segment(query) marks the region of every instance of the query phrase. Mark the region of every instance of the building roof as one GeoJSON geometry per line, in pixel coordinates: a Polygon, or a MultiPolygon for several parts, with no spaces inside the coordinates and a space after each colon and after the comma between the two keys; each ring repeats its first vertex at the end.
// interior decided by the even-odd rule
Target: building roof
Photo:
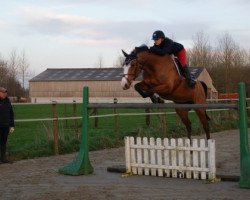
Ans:
{"type": "Polygon", "coordinates": [[[201,73],[205,68],[203,67],[192,67],[188,68],[190,69],[191,76],[194,80],[198,78],[201,73]]]}
{"type": "MultiPolygon", "coordinates": [[[[30,80],[30,82],[43,81],[85,81],[89,80],[94,81],[120,81],[123,75],[123,68],[49,68],[47,69],[30,80]]],[[[195,67],[190,67],[190,71],[195,80],[200,74],[203,70],[205,68],[195,67]]],[[[142,77],[139,77],[139,81],[140,79],[142,77]]]]}
{"type": "Polygon", "coordinates": [[[96,80],[121,80],[121,78],[123,74],[123,68],[48,68],[43,72],[39,74],[30,80],[31,81],[65,81],[65,80],[69,81],[96,80]]]}

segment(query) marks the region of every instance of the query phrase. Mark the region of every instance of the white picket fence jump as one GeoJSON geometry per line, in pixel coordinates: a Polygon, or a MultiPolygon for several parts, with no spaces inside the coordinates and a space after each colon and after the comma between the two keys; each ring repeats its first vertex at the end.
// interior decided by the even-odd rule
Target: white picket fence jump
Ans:
{"type": "Polygon", "coordinates": [[[130,173],[140,175],[165,176],[168,177],[195,179],[205,179],[214,180],[216,176],[215,157],[215,140],[211,139],[205,141],[205,139],[192,139],[191,144],[189,139],[184,139],[180,138],[176,139],[172,139],[164,138],[163,140],[160,138],[149,138],[151,139],[146,138],[136,137],[136,143],[134,137],[125,137],[125,151],[126,169],[127,173],[130,173]]]}

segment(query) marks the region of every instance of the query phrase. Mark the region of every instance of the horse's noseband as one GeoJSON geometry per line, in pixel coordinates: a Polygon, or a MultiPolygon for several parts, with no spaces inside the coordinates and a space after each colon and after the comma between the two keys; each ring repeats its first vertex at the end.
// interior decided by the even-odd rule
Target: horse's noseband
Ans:
{"type": "Polygon", "coordinates": [[[135,75],[133,74],[123,74],[122,78],[123,76],[129,84],[130,86],[131,84],[134,79],[131,80],[131,81],[125,76],[130,75],[135,75]]]}
{"type": "MultiPolygon", "coordinates": [[[[133,74],[131,73],[129,74],[123,74],[122,78],[123,76],[131,86],[132,82],[133,81],[137,78],[138,74],[137,76],[134,72],[133,74]],[[134,77],[134,78],[130,80],[129,80],[127,76],[129,76],[130,75],[134,77]]],[[[124,64],[129,65],[132,61],[137,60],[137,58],[133,56],[134,57],[131,57],[125,60],[124,63],[124,64]]]]}

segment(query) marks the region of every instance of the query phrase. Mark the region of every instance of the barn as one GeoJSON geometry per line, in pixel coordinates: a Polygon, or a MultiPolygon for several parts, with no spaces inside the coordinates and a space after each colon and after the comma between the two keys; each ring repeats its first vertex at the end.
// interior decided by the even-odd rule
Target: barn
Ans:
{"type": "MultiPolygon", "coordinates": [[[[32,102],[40,102],[38,103],[55,101],[60,102],[73,102],[71,101],[82,102],[82,92],[83,86],[88,86],[90,94],[90,102],[113,102],[114,98],[117,98],[119,102],[128,102],[139,101],[146,102],[149,100],[141,98],[139,94],[132,88],[128,90],[122,90],[120,83],[123,73],[123,68],[49,68],[44,71],[33,78],[29,82],[29,95],[32,102]]],[[[195,79],[199,80],[203,80],[208,86],[209,90],[209,98],[217,98],[217,90],[213,87],[212,80],[205,68],[191,68],[191,73],[195,79]]],[[[138,80],[140,80],[140,76],[138,80]]]]}
{"type": "Polygon", "coordinates": [[[208,88],[208,97],[206,98],[211,99],[218,99],[218,92],[215,87],[214,87],[212,78],[211,77],[206,69],[207,68],[199,67],[190,67],[191,74],[195,80],[197,80],[205,82],[208,88]]]}

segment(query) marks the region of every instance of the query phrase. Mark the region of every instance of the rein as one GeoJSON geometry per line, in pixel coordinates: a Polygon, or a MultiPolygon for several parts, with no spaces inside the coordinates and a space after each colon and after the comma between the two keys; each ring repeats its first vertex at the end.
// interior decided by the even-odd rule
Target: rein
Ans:
{"type": "Polygon", "coordinates": [[[131,82],[135,80],[135,78],[131,80],[131,81],[125,76],[132,75],[135,77],[135,74],[123,74],[122,78],[123,76],[127,81],[129,84],[133,83],[131,82]]]}

